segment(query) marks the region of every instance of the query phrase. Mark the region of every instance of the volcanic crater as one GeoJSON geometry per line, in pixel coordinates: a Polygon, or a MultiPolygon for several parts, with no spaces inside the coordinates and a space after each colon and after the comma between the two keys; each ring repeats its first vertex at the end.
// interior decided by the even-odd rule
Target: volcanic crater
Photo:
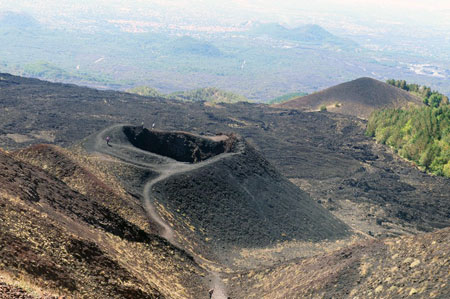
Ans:
{"type": "Polygon", "coordinates": [[[123,131],[131,144],[140,149],[160,155],[168,157],[180,162],[197,163],[208,159],[215,156],[233,151],[236,139],[236,136],[232,134],[228,135],[224,135],[220,134],[215,136],[200,136],[184,132],[177,132],[154,130],[150,130],[139,127],[125,126],[123,131]]]}
{"type": "Polygon", "coordinates": [[[150,220],[161,226],[160,234],[178,246],[192,249],[192,253],[215,258],[235,249],[261,247],[275,244],[280,241],[295,240],[314,241],[343,238],[351,234],[348,226],[335,217],[282,175],[259,153],[241,137],[236,134],[209,136],[203,136],[177,131],[150,130],[140,126],[114,125],[90,137],[83,143],[87,150],[108,155],[125,163],[127,167],[135,167],[134,176],[144,168],[155,174],[139,180],[126,174],[118,176],[130,193],[139,195],[147,207],[150,220]],[[110,145],[105,143],[106,135],[111,137],[110,145]]]}

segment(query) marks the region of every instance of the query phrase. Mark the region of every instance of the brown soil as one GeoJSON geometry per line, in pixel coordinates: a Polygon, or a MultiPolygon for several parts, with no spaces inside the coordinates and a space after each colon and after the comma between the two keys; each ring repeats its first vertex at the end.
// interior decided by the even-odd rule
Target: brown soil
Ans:
{"type": "MultiPolygon", "coordinates": [[[[4,299],[33,299],[36,297],[29,295],[24,289],[9,285],[8,284],[1,281],[0,282],[0,297],[4,299]]],[[[47,297],[48,299],[52,298],[58,298],[56,297],[47,297]]]]}
{"type": "Polygon", "coordinates": [[[201,276],[203,272],[192,260],[190,256],[169,244],[157,236],[148,234],[92,198],[74,191],[61,181],[53,177],[48,173],[26,163],[15,160],[10,155],[0,152],[0,167],[2,171],[0,175],[0,214],[2,221],[0,227],[0,254],[2,258],[0,270],[8,273],[19,281],[29,281],[30,287],[43,288],[53,293],[84,298],[158,298],[167,297],[180,298],[193,297],[196,292],[204,293],[208,286],[202,287],[201,276]]]}
{"type": "Polygon", "coordinates": [[[43,169],[47,172],[65,183],[72,189],[86,196],[126,218],[143,230],[150,233],[154,233],[158,231],[149,224],[145,211],[137,199],[126,192],[117,181],[110,177],[106,177],[104,169],[99,171],[98,167],[104,166],[108,164],[96,159],[90,159],[84,155],[78,155],[58,147],[50,145],[37,145],[18,151],[11,153],[14,157],[20,160],[43,169]],[[94,164],[97,167],[89,167],[94,164]]]}

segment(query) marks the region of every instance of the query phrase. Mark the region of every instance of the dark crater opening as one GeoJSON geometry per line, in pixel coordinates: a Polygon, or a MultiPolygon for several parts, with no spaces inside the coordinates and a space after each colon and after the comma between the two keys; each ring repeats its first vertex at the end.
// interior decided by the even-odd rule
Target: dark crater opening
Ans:
{"type": "Polygon", "coordinates": [[[150,130],[140,127],[129,127],[124,127],[124,132],[130,142],[136,147],[159,155],[166,156],[181,162],[197,163],[223,153],[232,152],[235,144],[236,139],[236,135],[220,135],[208,137],[203,137],[184,132],[174,132],[154,130],[150,130]]]}

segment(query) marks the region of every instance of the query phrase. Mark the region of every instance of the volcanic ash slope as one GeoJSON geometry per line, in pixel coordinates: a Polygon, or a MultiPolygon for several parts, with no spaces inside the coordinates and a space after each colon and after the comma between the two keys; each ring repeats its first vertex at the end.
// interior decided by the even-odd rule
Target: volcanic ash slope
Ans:
{"type": "Polygon", "coordinates": [[[266,160],[242,138],[233,134],[204,137],[182,132],[156,131],[133,127],[123,127],[123,131],[132,145],[153,155],[166,155],[165,163],[156,166],[162,174],[152,185],[149,192],[155,206],[164,207],[165,218],[178,233],[186,238],[195,239],[197,243],[218,248],[261,247],[285,240],[300,240],[317,241],[327,239],[337,239],[349,235],[349,228],[310,198],[308,194],[301,190],[285,178],[266,160]]]}
{"type": "Polygon", "coordinates": [[[418,97],[406,91],[383,82],[370,78],[360,78],[352,81],[343,83],[309,95],[291,100],[281,104],[274,105],[280,107],[307,110],[318,110],[322,106],[326,106],[328,111],[356,116],[360,118],[367,119],[373,111],[389,107],[394,108],[406,107],[410,105],[423,105],[422,100],[418,97]]]}

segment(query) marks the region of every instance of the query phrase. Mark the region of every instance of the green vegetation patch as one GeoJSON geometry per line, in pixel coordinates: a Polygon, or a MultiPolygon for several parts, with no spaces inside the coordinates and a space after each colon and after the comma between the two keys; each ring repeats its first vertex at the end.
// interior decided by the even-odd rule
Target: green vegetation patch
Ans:
{"type": "Polygon", "coordinates": [[[172,93],[168,96],[177,97],[187,101],[203,101],[215,103],[231,103],[244,102],[248,102],[247,98],[241,95],[226,91],[213,87],[206,88],[202,88],[194,90],[181,92],[172,93]]]}
{"type": "Polygon", "coordinates": [[[39,61],[34,63],[28,64],[24,66],[24,72],[28,75],[45,78],[50,78],[67,80],[72,79],[73,75],[66,71],[49,63],[45,61],[39,61]]]}
{"type": "Polygon", "coordinates": [[[195,102],[196,101],[201,101],[213,103],[227,103],[248,102],[249,100],[245,97],[241,95],[226,91],[213,87],[202,88],[188,91],[183,91],[172,93],[167,95],[159,92],[156,89],[145,86],[141,86],[126,90],[128,92],[144,96],[157,97],[174,100],[187,101],[195,102]]]}
{"type": "Polygon", "coordinates": [[[423,85],[413,84],[409,84],[404,80],[398,80],[390,79],[385,82],[387,83],[407,91],[423,99],[424,104],[436,108],[440,106],[441,104],[444,105],[448,104],[449,100],[446,96],[436,91],[432,91],[431,88],[423,85]]]}
{"type": "Polygon", "coordinates": [[[410,108],[408,110],[396,109],[384,109],[373,113],[369,119],[366,134],[375,138],[378,142],[391,146],[401,156],[409,160],[414,161],[417,165],[434,174],[443,176],[450,177],[450,105],[442,105],[437,108],[432,107],[410,108]]]}
{"type": "Polygon", "coordinates": [[[166,96],[166,95],[161,93],[157,90],[154,88],[153,88],[146,86],[138,86],[127,90],[127,92],[140,95],[143,96],[156,97],[160,97],[165,98],[166,96]]]}
{"type": "Polygon", "coordinates": [[[46,61],[38,61],[24,65],[23,70],[24,75],[43,79],[64,81],[69,82],[74,80],[84,82],[113,83],[107,75],[98,74],[94,77],[86,72],[82,72],[78,71],[70,72],[46,61]]]}

